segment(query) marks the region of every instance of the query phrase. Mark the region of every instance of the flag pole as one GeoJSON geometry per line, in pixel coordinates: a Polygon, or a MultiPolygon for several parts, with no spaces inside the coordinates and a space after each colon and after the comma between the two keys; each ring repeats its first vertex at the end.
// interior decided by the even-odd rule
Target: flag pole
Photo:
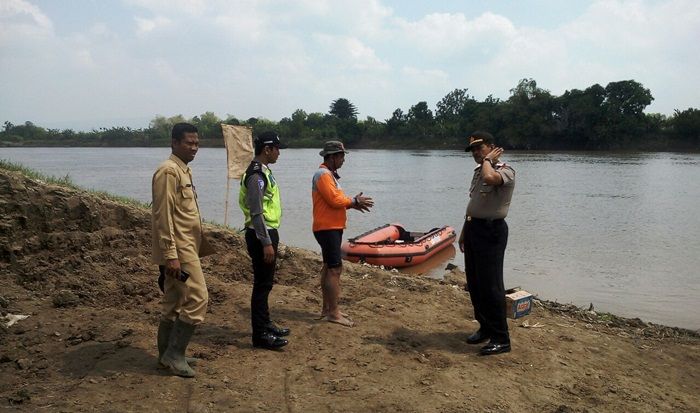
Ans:
{"type": "Polygon", "coordinates": [[[227,174],[226,194],[225,209],[224,225],[225,227],[229,226],[227,225],[228,215],[229,198],[230,188],[230,179],[227,174]]]}
{"type": "Polygon", "coordinates": [[[254,155],[254,151],[252,137],[252,128],[247,126],[230,125],[221,122],[222,133],[227,154],[227,172],[226,195],[224,215],[224,225],[228,227],[228,211],[230,195],[230,183],[231,179],[240,179],[254,155]]]}

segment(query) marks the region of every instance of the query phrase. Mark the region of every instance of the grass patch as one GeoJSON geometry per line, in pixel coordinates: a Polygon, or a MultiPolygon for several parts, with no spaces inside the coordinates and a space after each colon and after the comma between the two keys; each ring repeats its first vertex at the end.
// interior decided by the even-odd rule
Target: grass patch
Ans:
{"type": "Polygon", "coordinates": [[[228,226],[218,222],[216,222],[212,220],[203,219],[203,223],[212,226],[216,228],[221,229],[227,230],[235,232],[243,232],[245,228],[240,228],[233,226],[228,226]]]}
{"type": "Polygon", "coordinates": [[[601,321],[613,321],[616,317],[616,316],[610,313],[598,313],[598,319],[601,321]]]}
{"type": "Polygon", "coordinates": [[[83,190],[95,196],[122,204],[150,210],[152,203],[150,202],[146,203],[135,199],[124,196],[117,195],[101,191],[89,189],[86,190],[81,188],[83,190]]]}
{"type": "Polygon", "coordinates": [[[88,189],[83,188],[73,183],[69,175],[62,177],[57,177],[45,174],[27,167],[18,163],[14,163],[4,159],[0,159],[0,169],[20,173],[29,178],[38,181],[84,192],[100,198],[113,201],[121,204],[143,208],[150,208],[152,203],[145,203],[128,197],[111,194],[103,191],[88,189]]]}
{"type": "Polygon", "coordinates": [[[59,178],[53,176],[47,175],[19,164],[2,159],[0,159],[0,169],[21,173],[29,178],[43,182],[76,189],[82,189],[73,183],[69,175],[59,178]]]}

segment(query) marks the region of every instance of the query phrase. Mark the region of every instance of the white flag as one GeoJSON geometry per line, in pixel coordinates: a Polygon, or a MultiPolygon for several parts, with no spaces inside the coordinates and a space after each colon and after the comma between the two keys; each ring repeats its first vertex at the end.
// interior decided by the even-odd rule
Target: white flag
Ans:
{"type": "Polygon", "coordinates": [[[254,151],[252,139],[252,128],[247,126],[239,126],[235,125],[221,124],[225,146],[227,151],[228,179],[240,179],[254,157],[254,151]]]}

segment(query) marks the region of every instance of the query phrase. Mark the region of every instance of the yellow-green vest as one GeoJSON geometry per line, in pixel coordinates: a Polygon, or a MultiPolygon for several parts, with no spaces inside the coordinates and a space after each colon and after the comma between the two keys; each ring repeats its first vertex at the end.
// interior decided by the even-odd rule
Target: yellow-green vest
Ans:
{"type": "Polygon", "coordinates": [[[247,189],[245,182],[251,174],[256,173],[260,174],[265,181],[263,199],[263,218],[267,227],[275,229],[279,228],[281,221],[282,211],[279,187],[276,182],[269,168],[264,168],[260,162],[252,161],[242,178],[239,193],[239,206],[244,214],[245,220],[244,226],[247,228],[252,226],[252,220],[249,209],[246,202],[247,189]]]}

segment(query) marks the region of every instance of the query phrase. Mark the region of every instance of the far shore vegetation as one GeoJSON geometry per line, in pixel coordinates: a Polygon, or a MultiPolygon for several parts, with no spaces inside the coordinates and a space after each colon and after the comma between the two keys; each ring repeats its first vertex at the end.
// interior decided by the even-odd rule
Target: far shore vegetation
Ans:
{"type": "Polygon", "coordinates": [[[363,120],[357,118],[358,108],[346,98],[339,98],[331,102],[328,113],[308,113],[300,108],[278,121],[261,118],[239,119],[232,115],[223,120],[210,111],[190,119],[178,115],[169,117],[157,115],[144,130],[125,127],[102,128],[88,132],[77,132],[70,129],[46,129],[29,121],[18,126],[6,121],[0,135],[0,147],[48,146],[121,147],[170,146],[170,130],[176,122],[190,122],[199,128],[202,146],[211,147],[224,146],[220,123],[251,126],[254,134],[267,130],[276,130],[288,147],[319,147],[325,140],[340,139],[350,148],[378,148],[451,149],[463,147],[468,134],[476,129],[491,131],[505,149],[544,150],[610,150],[618,149],[660,151],[668,150],[689,151],[700,150],[700,109],[676,110],[671,116],[644,112],[654,99],[650,90],[634,80],[613,81],[604,87],[597,83],[583,90],[571,89],[557,96],[539,87],[534,79],[522,79],[511,91],[511,96],[504,101],[490,96],[479,102],[464,89],[455,89],[442,98],[432,110],[424,100],[406,109],[397,108],[389,119],[379,120],[369,117],[363,120]]]}

